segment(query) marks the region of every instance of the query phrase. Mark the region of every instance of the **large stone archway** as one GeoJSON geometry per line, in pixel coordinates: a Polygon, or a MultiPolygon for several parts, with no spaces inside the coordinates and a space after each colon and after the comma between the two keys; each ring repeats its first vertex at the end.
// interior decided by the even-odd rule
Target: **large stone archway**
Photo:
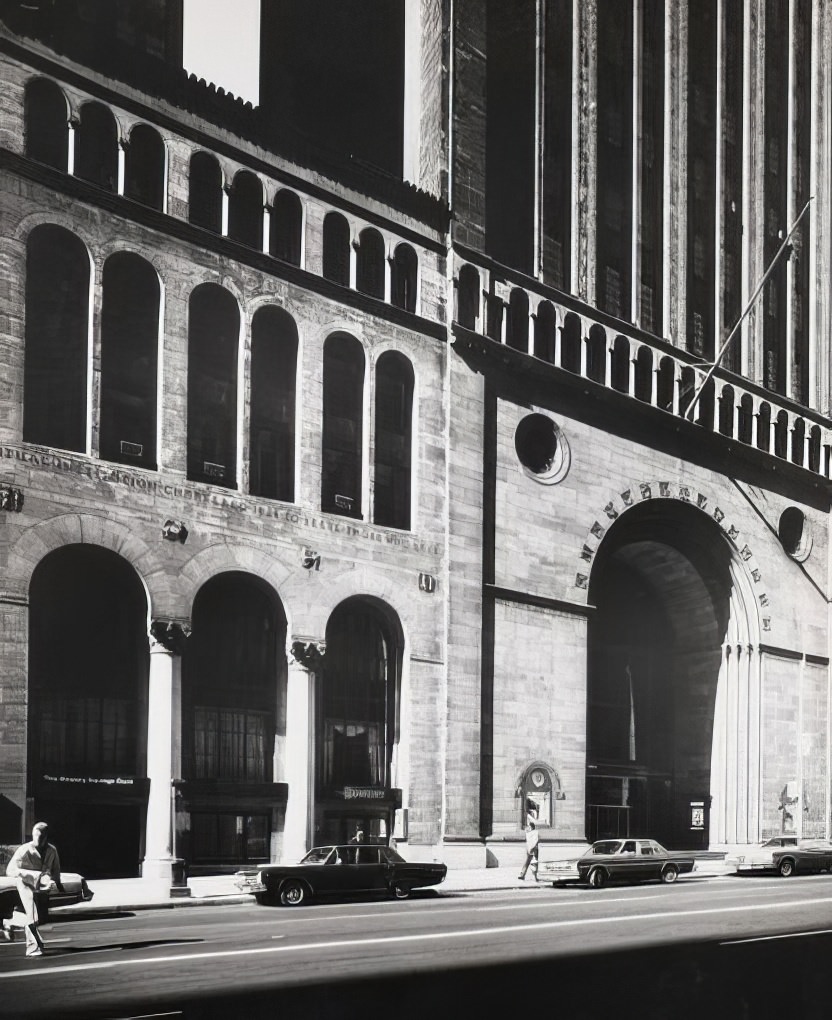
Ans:
{"type": "Polygon", "coordinates": [[[610,526],[596,553],[589,585],[590,601],[598,608],[590,625],[588,650],[587,757],[587,836],[591,839],[623,834],[651,836],[672,846],[706,846],[710,843],[743,842],[757,838],[759,789],[759,726],[760,649],[756,608],[741,559],[725,533],[712,517],[686,502],[666,499],[633,506],[610,526]]]}

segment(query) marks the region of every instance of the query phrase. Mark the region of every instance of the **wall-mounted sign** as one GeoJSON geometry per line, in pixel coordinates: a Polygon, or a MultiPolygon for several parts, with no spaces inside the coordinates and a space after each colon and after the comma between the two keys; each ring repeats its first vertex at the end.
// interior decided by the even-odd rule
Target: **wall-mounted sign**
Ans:
{"type": "Polygon", "coordinates": [[[428,593],[433,593],[436,589],[436,578],[432,575],[425,573],[419,573],[419,590],[428,593]]]}
{"type": "Polygon", "coordinates": [[[346,786],[340,793],[344,800],[382,800],[388,798],[388,791],[383,788],[356,786],[346,786]]]}
{"type": "Polygon", "coordinates": [[[704,802],[700,801],[690,801],[691,815],[691,830],[703,830],[705,826],[705,815],[704,802]]]}

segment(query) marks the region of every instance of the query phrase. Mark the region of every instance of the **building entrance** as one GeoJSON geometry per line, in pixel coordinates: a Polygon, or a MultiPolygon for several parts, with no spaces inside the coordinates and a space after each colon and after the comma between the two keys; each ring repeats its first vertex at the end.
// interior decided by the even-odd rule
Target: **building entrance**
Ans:
{"type": "Polygon", "coordinates": [[[739,575],[730,544],[713,520],[687,504],[668,500],[632,508],[612,525],[599,548],[590,582],[590,601],[598,608],[590,627],[588,657],[586,825],[588,839],[627,835],[653,838],[671,847],[692,848],[709,845],[709,805],[723,778],[721,765],[712,776],[715,725],[720,729],[719,710],[726,642],[743,612],[739,575]]]}

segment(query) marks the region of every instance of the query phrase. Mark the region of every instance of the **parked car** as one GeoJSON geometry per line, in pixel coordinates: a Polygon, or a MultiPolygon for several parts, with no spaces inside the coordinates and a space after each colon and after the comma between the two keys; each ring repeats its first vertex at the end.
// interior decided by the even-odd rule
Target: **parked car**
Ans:
{"type": "Polygon", "coordinates": [[[652,839],[627,839],[597,840],[580,858],[568,860],[543,862],[538,867],[538,881],[551,881],[555,886],[569,881],[584,882],[594,888],[600,888],[610,880],[637,881],[658,879],[665,883],[674,883],[678,875],[693,872],[696,861],[691,853],[669,851],[652,839]]]}
{"type": "MultiPolygon", "coordinates": [[[[38,893],[38,903],[41,920],[45,920],[48,910],[54,907],[70,905],[90,901],[94,894],[89,888],[85,879],[77,873],[62,872],[61,877],[63,892],[53,887],[48,892],[38,893]]],[[[8,919],[16,909],[22,908],[17,890],[16,879],[6,876],[6,867],[17,847],[1,845],[0,850],[0,918],[8,919]]]]}
{"type": "Polygon", "coordinates": [[[297,865],[266,865],[255,871],[242,871],[237,873],[235,884],[243,891],[253,892],[258,903],[296,906],[315,896],[385,893],[401,899],[406,898],[413,889],[436,885],[444,881],[447,871],[445,864],[408,862],[393,849],[382,845],[363,845],[348,844],[314,847],[297,865]]]}
{"type": "Polygon", "coordinates": [[[772,855],[772,865],[777,874],[783,877],[789,877],[795,874],[809,874],[832,870],[832,844],[825,841],[801,841],[799,845],[782,848],[774,851],[772,855]]]}
{"type": "Polygon", "coordinates": [[[725,857],[725,865],[733,868],[738,872],[773,869],[773,855],[775,851],[785,848],[798,847],[798,837],[793,835],[782,835],[780,836],[772,837],[760,843],[753,844],[725,857]]]}

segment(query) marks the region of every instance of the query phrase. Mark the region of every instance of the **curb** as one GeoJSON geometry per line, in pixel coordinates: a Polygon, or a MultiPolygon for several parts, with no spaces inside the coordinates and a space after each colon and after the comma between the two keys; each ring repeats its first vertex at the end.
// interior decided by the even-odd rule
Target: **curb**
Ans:
{"type": "Polygon", "coordinates": [[[116,912],[180,908],[187,907],[214,906],[240,904],[254,902],[252,894],[218,894],[218,895],[195,898],[187,897],[172,899],[168,901],[129,903],[130,902],[91,906],[86,904],[52,908],[49,912],[49,916],[67,918],[116,912]]]}

